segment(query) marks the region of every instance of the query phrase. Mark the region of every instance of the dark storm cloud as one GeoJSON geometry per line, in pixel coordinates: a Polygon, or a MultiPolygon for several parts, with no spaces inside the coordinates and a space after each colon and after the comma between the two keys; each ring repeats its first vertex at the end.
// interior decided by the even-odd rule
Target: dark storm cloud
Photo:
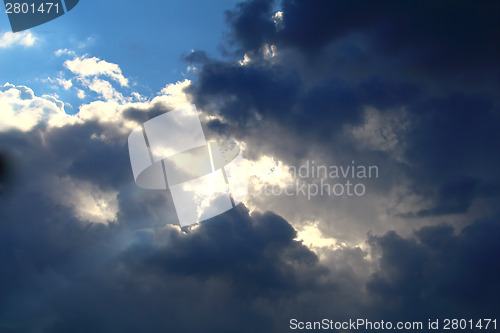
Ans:
{"type": "Polygon", "coordinates": [[[370,242],[382,252],[380,262],[380,271],[373,274],[367,284],[368,291],[375,298],[380,297],[380,311],[385,312],[391,307],[393,318],[403,318],[418,314],[435,317],[438,311],[442,315],[456,315],[460,313],[469,316],[495,315],[500,309],[500,305],[496,296],[500,287],[500,246],[495,240],[500,234],[500,225],[496,219],[476,223],[465,228],[455,236],[452,227],[444,225],[423,228],[416,232],[416,239],[403,239],[392,231],[381,237],[372,237],[370,242]]]}
{"type": "Polygon", "coordinates": [[[258,62],[243,66],[235,62],[224,62],[213,60],[204,65],[194,86],[187,90],[194,95],[195,103],[207,111],[221,114],[228,123],[223,123],[217,119],[207,125],[215,130],[224,133],[223,129],[230,131],[231,135],[244,139],[249,134],[248,130],[258,128],[265,122],[274,122],[278,126],[283,126],[300,135],[304,142],[315,141],[331,142],[336,139],[335,135],[345,123],[359,124],[365,106],[369,105],[379,108],[390,108],[415,100],[419,90],[415,85],[371,78],[355,83],[349,82],[335,77],[327,78],[313,85],[302,77],[299,70],[278,64],[270,65],[258,62]]]}
{"type": "MultiPolygon", "coordinates": [[[[297,297],[331,286],[321,281],[329,276],[329,270],[319,264],[315,254],[295,240],[296,232],[285,220],[273,213],[249,215],[243,206],[197,227],[185,234],[173,227],[161,228],[170,223],[177,223],[171,199],[166,191],[143,191],[134,185],[127,154],[126,132],[120,132],[113,123],[88,120],[51,128],[42,122],[29,131],[10,130],[0,133],[1,151],[9,151],[15,158],[18,178],[11,190],[0,198],[0,268],[0,331],[5,332],[86,332],[90,331],[153,332],[193,330],[211,332],[245,331],[245,322],[249,323],[246,331],[273,331],[277,323],[274,318],[279,314],[275,306],[277,299],[297,303],[297,297]],[[78,216],[72,206],[65,203],[65,198],[55,195],[74,182],[78,185],[89,183],[101,190],[118,192],[118,210],[116,221],[105,225],[78,216]]],[[[142,118],[159,112],[158,105],[152,105],[142,118]]],[[[124,112],[129,115],[139,111],[130,108],[124,112]]]]}
{"type": "Polygon", "coordinates": [[[178,229],[137,229],[131,226],[131,216],[115,225],[82,226],[67,210],[53,206],[34,192],[22,200],[1,202],[10,204],[8,210],[2,210],[1,243],[1,265],[8,268],[1,277],[0,326],[4,332],[86,332],[90,331],[127,332],[201,331],[206,332],[287,332],[289,319],[319,320],[324,317],[342,320],[359,317],[375,320],[425,320],[429,317],[448,315],[492,316],[499,307],[494,295],[499,286],[498,266],[500,262],[497,240],[500,235],[499,222],[480,222],[464,229],[456,235],[450,226],[427,227],[416,232],[414,237],[404,238],[393,232],[380,236],[370,236],[370,243],[375,255],[380,255],[379,266],[367,281],[363,267],[368,265],[360,248],[343,248],[332,253],[332,268],[322,267],[315,254],[294,239],[296,233],[289,223],[271,212],[249,215],[243,205],[183,233],[178,229]]]}
{"type": "Polygon", "coordinates": [[[4,153],[3,152],[0,156],[0,182],[2,182],[3,183],[7,177],[7,160],[4,153]]]}
{"type": "Polygon", "coordinates": [[[304,52],[319,52],[333,42],[350,34],[366,34],[372,47],[376,50],[393,57],[395,53],[407,54],[426,68],[433,70],[448,70],[466,67],[486,69],[497,64],[500,50],[498,43],[491,43],[498,38],[500,27],[498,18],[499,4],[493,1],[481,1],[475,2],[465,1],[417,2],[385,1],[381,3],[366,1],[334,1],[328,0],[300,1],[286,0],[281,2],[281,10],[283,14],[282,28],[277,30],[272,18],[273,1],[248,1],[241,4],[235,10],[228,13],[228,20],[232,27],[233,42],[241,45],[245,51],[257,50],[265,42],[275,43],[279,46],[287,46],[294,47],[304,52]]]}
{"type": "MultiPolygon", "coordinates": [[[[99,135],[110,129],[93,122],[80,125],[70,125],[46,131],[42,144],[38,131],[21,133],[13,131],[1,134],[2,144],[14,148],[22,163],[20,176],[24,183],[7,196],[2,197],[0,215],[0,243],[2,272],[0,287],[0,327],[3,332],[86,332],[90,331],[153,332],[194,330],[207,332],[254,331],[273,331],[277,323],[273,317],[279,314],[274,304],[279,300],[289,300],[294,304],[299,295],[316,292],[324,285],[320,280],[328,276],[329,270],[319,265],[317,257],[307,248],[295,240],[295,230],[283,219],[272,213],[249,215],[243,206],[205,223],[185,234],[171,227],[159,231],[154,215],[161,213],[160,206],[169,206],[165,196],[152,194],[136,195],[139,191],[127,187],[133,179],[117,176],[130,167],[117,157],[124,148],[122,144],[101,142],[101,149],[93,149],[92,133],[99,135]],[[107,225],[81,223],[70,208],[48,199],[51,187],[44,188],[42,179],[54,175],[86,180],[113,189],[127,188],[120,195],[120,212],[118,222],[107,225]],[[108,177],[91,165],[100,161],[108,153],[105,164],[110,172],[108,177]],[[88,162],[88,168],[79,164],[88,162]]],[[[168,222],[167,214],[162,220],[164,224],[168,222]]]]}
{"type": "Polygon", "coordinates": [[[294,270],[294,265],[308,267],[315,270],[318,277],[329,273],[326,269],[317,266],[318,260],[315,254],[295,240],[296,232],[284,219],[270,212],[263,214],[255,213],[251,218],[242,204],[238,209],[229,212],[220,218],[214,218],[203,223],[193,232],[184,237],[176,237],[169,242],[159,251],[143,251],[139,245],[140,259],[135,261],[144,266],[143,270],[160,268],[166,272],[173,271],[183,275],[196,275],[201,278],[213,275],[229,276],[233,279],[232,283],[241,285],[241,291],[246,290],[249,297],[255,292],[262,292],[261,297],[269,297],[272,290],[280,290],[292,292],[298,282],[294,270]]]}
{"type": "Polygon", "coordinates": [[[409,174],[414,178],[422,181],[415,183],[416,192],[435,197],[436,201],[434,207],[417,213],[421,217],[451,213],[465,213],[475,197],[486,195],[485,188],[497,188],[499,179],[497,171],[500,164],[500,156],[496,153],[500,148],[500,135],[496,128],[498,124],[498,109],[494,106],[490,96],[481,98],[477,96],[465,96],[458,93],[443,99],[431,99],[419,107],[421,111],[407,137],[407,142],[410,148],[406,152],[407,159],[413,166],[409,174]],[[481,189],[476,188],[480,185],[481,189]]]}
{"type": "MultiPolygon", "coordinates": [[[[436,83],[444,101],[436,99],[435,103],[442,103],[460,92],[450,90],[456,87],[448,81],[461,73],[458,81],[480,85],[485,82],[498,84],[498,40],[500,32],[497,3],[488,1],[472,2],[464,1],[409,3],[389,0],[382,4],[360,1],[282,1],[283,28],[277,30],[272,18],[272,1],[248,1],[238,5],[237,9],[228,13],[234,43],[241,43],[243,52],[248,52],[253,61],[242,68],[236,61],[221,62],[205,60],[194,93],[198,103],[206,104],[206,99],[226,96],[243,110],[232,113],[247,114],[252,107],[265,114],[272,108],[278,117],[287,113],[293,117],[297,111],[290,104],[315,100],[317,104],[306,111],[321,114],[326,107],[334,110],[334,116],[341,112],[354,113],[362,104],[385,108],[415,104],[417,96],[427,102],[435,88],[423,86],[436,83]],[[272,61],[263,61],[260,49],[264,43],[278,46],[278,57],[272,61]],[[366,55],[361,57],[339,54],[343,52],[352,53],[354,47],[366,55]],[[455,71],[447,78],[440,71],[451,65],[455,71]],[[346,75],[342,74],[344,66],[353,69],[346,75]],[[355,66],[361,67],[365,74],[356,73],[355,66]],[[425,80],[422,75],[424,69],[428,72],[425,80]],[[359,40],[356,34],[366,35],[359,40]],[[437,62],[432,67],[427,62],[437,62]],[[315,51],[320,46],[321,52],[315,51]],[[475,69],[468,73],[470,67],[475,69]]],[[[197,50],[186,58],[189,63],[193,57],[203,52],[197,50]]],[[[482,99],[482,91],[476,92],[471,98],[482,99]]],[[[492,97],[491,90],[484,92],[492,97]]]]}
{"type": "MultiPolygon", "coordinates": [[[[200,87],[196,102],[203,106],[209,105],[214,95],[231,96],[237,96],[237,100],[224,102],[220,112],[231,121],[235,122],[242,128],[254,124],[255,111],[274,118],[285,116],[289,113],[296,101],[301,85],[300,78],[295,73],[286,71],[284,67],[282,71],[279,67],[272,70],[265,68],[247,67],[215,61],[211,61],[203,66],[203,70],[198,79],[200,87]]],[[[289,117],[284,117],[285,122],[289,117]]]]}
{"type": "Polygon", "coordinates": [[[121,142],[110,144],[103,144],[101,140],[89,139],[94,135],[100,135],[106,133],[106,127],[94,122],[88,122],[82,125],[66,126],[54,129],[45,135],[44,139],[46,140],[48,147],[46,152],[56,158],[59,163],[66,162],[64,173],[73,178],[90,181],[105,189],[110,188],[115,188],[120,184],[127,182],[130,178],[130,170],[126,169],[130,163],[126,146],[121,142]]]}
{"type": "Polygon", "coordinates": [[[231,39],[233,43],[241,45],[243,51],[256,50],[261,47],[262,43],[266,42],[275,35],[275,23],[271,20],[273,5],[274,1],[260,0],[239,3],[236,10],[226,12],[226,17],[229,24],[233,27],[231,39]]]}
{"type": "Polygon", "coordinates": [[[403,216],[412,217],[424,217],[457,213],[466,213],[470,206],[475,196],[475,190],[477,187],[477,181],[473,179],[464,179],[460,181],[446,184],[441,187],[436,201],[431,209],[424,209],[415,213],[403,214],[403,216]]]}
{"type": "Polygon", "coordinates": [[[456,235],[450,226],[429,227],[417,231],[414,237],[404,238],[393,232],[369,238],[374,257],[380,256],[378,267],[370,277],[365,252],[357,248],[344,247],[328,254],[328,268],[320,263],[316,255],[295,238],[297,233],[286,220],[271,212],[249,214],[244,205],[185,231],[171,227],[161,228],[164,224],[174,220],[167,196],[154,191],[139,191],[125,172],[130,170],[119,157],[126,148],[120,141],[101,141],[101,147],[95,147],[91,136],[112,131],[104,124],[89,122],[45,131],[43,143],[38,130],[24,133],[13,131],[0,134],[2,145],[9,147],[18,158],[20,183],[0,201],[0,268],[0,327],[3,332],[87,332],[91,331],[126,332],[202,331],[207,332],[287,332],[289,319],[319,320],[324,317],[342,320],[353,318],[426,320],[429,314],[421,309],[433,309],[433,315],[489,315],[498,309],[498,301],[492,296],[498,288],[498,248],[496,240],[500,235],[497,222],[481,222],[466,228],[456,235]],[[119,191],[120,210],[117,222],[108,225],[84,223],[77,218],[72,210],[48,198],[51,187],[44,187],[43,179],[54,174],[85,180],[119,191]],[[113,173],[100,172],[91,166],[99,163],[102,158],[113,173]],[[171,213],[163,215],[162,207],[171,213]]]}
{"type": "MultiPolygon", "coordinates": [[[[498,224],[485,222],[468,227],[456,236],[449,226],[420,229],[413,238],[403,238],[392,232],[382,236],[372,236],[369,241],[376,255],[380,254],[379,268],[370,277],[366,253],[358,248],[345,247],[329,254],[328,267],[321,264],[315,254],[295,239],[297,233],[287,221],[272,212],[249,214],[244,205],[185,231],[172,227],[160,228],[174,219],[168,196],[154,191],[140,191],[133,184],[128,164],[124,164],[126,147],[122,140],[104,141],[98,147],[92,137],[114,132],[107,124],[89,121],[84,123],[49,129],[40,126],[30,132],[9,131],[1,134],[2,146],[10,148],[19,161],[19,181],[13,190],[1,198],[0,223],[0,265],[2,269],[0,288],[0,327],[3,332],[86,332],[90,331],[123,332],[203,331],[208,332],[275,332],[288,330],[288,319],[319,320],[323,317],[345,319],[356,317],[403,319],[406,315],[402,311],[437,299],[449,309],[444,312],[456,315],[478,313],[475,309],[494,310],[499,304],[490,296],[499,287],[495,268],[498,264],[496,239],[499,235],[498,224]],[[42,181],[53,175],[88,181],[109,189],[118,190],[120,207],[117,222],[107,225],[86,223],[78,219],[70,208],[50,199],[48,195],[53,188],[42,181]],[[450,284],[440,269],[444,264],[454,282],[450,284]],[[489,275],[480,286],[474,285],[487,271],[489,275]],[[473,264],[473,272],[462,272],[464,268],[473,264]],[[94,164],[114,171],[105,173],[94,164]],[[456,296],[457,290],[463,290],[464,294],[456,296]]],[[[426,314],[415,310],[412,320],[426,320],[426,314]]],[[[435,313],[443,314],[442,309],[436,306],[435,313]]]]}
{"type": "Polygon", "coordinates": [[[7,190],[7,186],[8,186],[12,183],[14,175],[14,162],[12,156],[6,151],[0,151],[0,195],[7,190]]]}
{"type": "MultiPolygon", "coordinates": [[[[383,161],[382,168],[401,174],[411,182],[414,193],[431,198],[436,203],[419,211],[402,211],[400,216],[418,216],[423,217],[467,212],[478,194],[468,186],[460,187],[459,193],[447,191],[451,184],[466,182],[470,179],[487,187],[500,181],[497,171],[500,167],[498,120],[499,38],[498,3],[489,1],[471,2],[466,1],[424,2],[413,3],[394,1],[379,3],[356,1],[287,1],[281,2],[282,22],[276,25],[273,18],[273,2],[246,1],[228,14],[232,39],[240,58],[245,51],[251,60],[242,66],[236,59],[207,61],[198,71],[198,80],[188,89],[196,104],[208,112],[222,115],[225,121],[215,120],[207,126],[219,133],[225,133],[256,144],[262,153],[275,156],[291,164],[298,163],[297,158],[306,156],[312,145],[317,145],[349,160],[370,158],[383,161]],[[361,126],[366,107],[374,107],[382,114],[399,110],[407,111],[411,124],[399,134],[397,148],[401,152],[396,159],[393,150],[379,151],[376,158],[369,149],[360,150],[354,141],[345,138],[343,129],[347,126],[361,126]],[[281,144],[271,138],[275,133],[268,130],[272,128],[282,128],[283,141],[291,147],[286,153],[281,144]],[[277,48],[274,57],[269,54],[271,45],[277,48]]],[[[380,130],[379,136],[387,139],[380,130]]]]}

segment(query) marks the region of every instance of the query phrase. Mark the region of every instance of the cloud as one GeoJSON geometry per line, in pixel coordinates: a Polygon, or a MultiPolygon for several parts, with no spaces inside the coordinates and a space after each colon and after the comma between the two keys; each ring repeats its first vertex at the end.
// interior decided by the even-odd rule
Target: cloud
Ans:
{"type": "Polygon", "coordinates": [[[52,200],[70,208],[77,219],[84,222],[91,223],[107,223],[116,222],[118,210],[117,191],[109,190],[102,190],[99,185],[88,181],[74,180],[69,177],[50,177],[46,180],[55,189],[49,194],[52,200]]]}
{"type": "Polygon", "coordinates": [[[369,293],[380,298],[381,311],[385,312],[387,308],[398,309],[393,315],[394,318],[409,317],[409,313],[423,315],[437,311],[442,315],[462,313],[472,316],[481,316],[481,313],[493,313],[499,309],[499,303],[493,299],[494,292],[499,286],[500,277],[496,268],[500,260],[498,246],[491,237],[497,237],[500,230],[497,220],[477,222],[465,228],[455,236],[451,226],[443,225],[423,228],[416,232],[416,239],[404,239],[394,233],[389,233],[381,237],[371,237],[371,243],[381,251],[380,270],[372,275],[367,284],[369,293]],[[494,305],[492,309],[484,304],[494,305]]]}
{"type": "Polygon", "coordinates": [[[73,85],[72,81],[71,80],[67,80],[62,78],[56,78],[57,82],[66,90],[70,89],[73,85]]]}
{"type": "Polygon", "coordinates": [[[405,110],[398,110],[391,113],[387,112],[382,113],[375,109],[368,107],[365,111],[363,124],[356,126],[345,126],[346,135],[351,136],[353,140],[357,143],[362,150],[366,149],[382,151],[391,151],[395,149],[399,149],[404,153],[404,147],[402,147],[401,137],[410,124],[405,110]]]}
{"type": "Polygon", "coordinates": [[[226,12],[226,19],[229,25],[233,26],[232,35],[232,39],[235,43],[242,44],[243,50],[254,50],[260,48],[262,44],[272,36],[273,36],[276,30],[275,24],[271,19],[271,11],[273,7],[273,1],[256,0],[258,1],[248,1],[239,3],[236,10],[226,12]]]}
{"type": "Polygon", "coordinates": [[[369,230],[380,233],[396,228],[407,236],[415,226],[440,224],[444,220],[459,227],[496,213],[490,201],[496,195],[499,182],[496,172],[500,166],[496,151],[500,140],[494,126],[499,108],[496,98],[498,69],[492,55],[497,54],[498,24],[491,13],[495,5],[483,1],[473,12],[466,3],[460,3],[446,22],[440,19],[454,3],[426,4],[416,12],[413,5],[387,2],[383,11],[380,6],[332,1],[299,2],[284,0],[277,16],[272,2],[246,1],[227,14],[231,30],[226,48],[230,57],[221,60],[195,56],[204,54],[197,50],[186,58],[189,64],[200,58],[197,80],[187,89],[193,100],[207,115],[209,132],[234,137],[247,145],[247,157],[251,159],[273,158],[295,168],[313,160],[324,165],[357,163],[378,166],[383,174],[369,186],[369,192],[357,202],[319,198],[310,201],[287,197],[254,198],[250,206],[271,209],[283,216],[299,229],[312,220],[318,220],[320,228],[325,236],[357,244],[369,230]],[[431,17],[429,27],[420,25],[431,17]],[[470,27],[462,25],[463,20],[471,23],[470,27]],[[472,88],[470,80],[478,83],[472,88]]]}
{"type": "Polygon", "coordinates": [[[78,89],[77,96],[80,99],[84,99],[85,97],[86,96],[84,91],[80,89],[78,89]]]}
{"type": "MultiPolygon", "coordinates": [[[[57,216],[42,195],[34,193],[29,196],[29,203],[36,211],[24,209],[18,202],[0,213],[2,217],[17,218],[19,222],[2,225],[2,232],[13,241],[0,243],[2,267],[13,267],[3,275],[0,306],[4,310],[0,320],[0,327],[23,331],[37,329],[49,332],[86,331],[92,328],[129,332],[140,329],[160,333],[167,327],[174,331],[199,330],[214,332],[225,330],[273,332],[288,329],[289,319],[319,320],[324,317],[339,320],[360,317],[375,320],[427,320],[429,310],[437,316],[481,315],[492,316],[499,307],[494,293],[499,287],[495,269],[499,263],[497,239],[500,235],[497,221],[487,221],[476,223],[455,234],[452,227],[444,225],[420,229],[413,236],[405,238],[393,232],[368,238],[373,263],[368,260],[368,252],[347,245],[328,252],[324,263],[331,262],[331,267],[323,265],[312,251],[295,239],[297,234],[288,222],[271,212],[250,214],[243,206],[185,231],[173,225],[155,229],[153,217],[165,203],[161,198],[144,192],[140,194],[123,185],[125,177],[113,187],[125,189],[118,195],[120,207],[117,225],[83,227],[75,221],[80,217],[68,206],[59,207],[57,216]],[[27,293],[36,302],[27,304],[20,295],[26,295],[27,285],[38,286],[27,293]],[[146,201],[141,202],[130,193],[135,192],[146,201]]],[[[98,162],[111,165],[113,160],[101,161],[102,156],[89,149],[90,156],[81,159],[89,163],[98,162]]],[[[60,142],[51,141],[56,151],[61,151],[60,142]]]]}
{"type": "MultiPolygon", "coordinates": [[[[294,239],[295,231],[286,221],[273,213],[250,215],[243,207],[186,233],[178,227],[164,225],[177,222],[169,192],[144,191],[136,187],[131,174],[126,143],[129,131],[122,128],[128,110],[143,112],[145,116],[175,105],[182,99],[174,94],[180,88],[172,85],[165,88],[166,95],[160,95],[150,102],[122,105],[111,102],[95,102],[82,108],[78,116],[65,116],[78,121],[67,121],[51,127],[41,120],[23,132],[11,130],[0,132],[1,149],[11,152],[17,162],[18,176],[13,182],[13,189],[0,198],[9,209],[0,211],[0,219],[10,222],[1,226],[2,241],[0,248],[5,255],[0,260],[1,265],[8,268],[2,276],[0,326],[2,330],[14,329],[19,331],[40,330],[55,332],[78,326],[87,331],[87,324],[77,325],[71,318],[76,316],[84,319],[95,303],[113,305],[119,317],[156,296],[156,301],[164,304],[161,312],[149,311],[137,313],[138,324],[124,323],[116,317],[98,317],[91,325],[116,330],[136,330],[151,318],[148,331],[164,330],[165,325],[201,329],[200,322],[193,321],[186,307],[163,301],[183,297],[190,308],[194,303],[197,315],[206,318],[210,330],[218,330],[222,324],[240,328],[242,316],[256,319],[253,328],[265,329],[271,318],[266,311],[259,310],[259,302],[245,305],[257,293],[265,297],[262,301],[273,305],[274,298],[266,296],[267,292],[277,293],[280,298],[296,290],[309,290],[306,281],[327,273],[325,268],[319,267],[314,254],[294,239]],[[37,300],[33,308],[26,304],[20,294],[32,282],[40,287],[29,297],[37,300]],[[229,319],[213,321],[213,302],[221,297],[230,302],[215,312],[229,319]],[[120,288],[116,289],[118,279],[132,297],[121,303],[124,307],[116,308],[120,288]],[[304,267],[311,273],[300,272],[296,267],[304,267]],[[20,315],[25,317],[22,322],[14,319],[20,315]],[[205,298],[204,303],[197,302],[200,296],[205,298]],[[223,258],[232,252],[232,259],[223,258]],[[172,314],[165,317],[165,309],[172,314]],[[192,260],[198,256],[198,264],[192,260]]],[[[7,91],[16,91],[9,102],[13,104],[38,98],[29,88],[9,86],[7,91]]]]}
{"type": "Polygon", "coordinates": [[[75,57],[76,57],[76,53],[73,51],[66,48],[62,49],[59,49],[54,52],[55,55],[58,56],[65,55],[69,55],[75,57]]]}
{"type": "MultiPolygon", "coordinates": [[[[79,330],[136,331],[163,332],[166,327],[174,331],[202,330],[206,332],[234,331],[263,332],[287,331],[289,319],[319,320],[324,317],[342,320],[359,316],[376,320],[427,320],[429,308],[437,315],[494,315],[499,302],[492,296],[499,287],[495,269],[498,265],[496,240],[500,234],[496,220],[480,221],[460,230],[448,225],[422,228],[406,237],[393,232],[372,234],[362,248],[330,238],[319,221],[297,232],[287,220],[273,212],[249,212],[244,205],[199,225],[183,230],[177,226],[172,200],[167,192],[141,190],[135,186],[129,165],[126,139],[132,126],[187,101],[183,91],[189,82],[168,85],[154,100],[139,103],[93,102],[82,107],[76,121],[61,122],[58,126],[48,126],[42,121],[23,132],[10,130],[0,133],[0,151],[9,151],[18,171],[7,191],[0,198],[5,209],[0,212],[0,218],[6,222],[0,228],[1,267],[5,267],[0,288],[0,326],[1,330],[62,332],[79,330]],[[317,254],[306,246],[312,246],[317,254]]],[[[281,177],[274,178],[269,174],[269,182],[286,182],[289,177],[284,164],[263,157],[254,167],[276,170],[281,177]]],[[[8,90],[18,91],[10,101],[39,98],[29,88],[9,86],[8,90]]]]}
{"type": "Polygon", "coordinates": [[[62,102],[48,96],[36,97],[31,89],[25,86],[16,86],[6,83],[0,89],[0,115],[2,118],[2,122],[0,125],[0,132],[15,129],[23,131],[28,131],[32,129],[40,123],[52,124],[56,118],[66,115],[64,111],[64,107],[62,102]]]}
{"type": "Polygon", "coordinates": [[[83,56],[74,59],[65,61],[64,66],[72,72],[82,78],[95,77],[101,75],[107,76],[117,82],[123,87],[127,87],[129,84],[128,79],[124,77],[120,68],[117,64],[107,62],[96,57],[88,58],[83,56]]]}
{"type": "Polygon", "coordinates": [[[329,253],[341,247],[346,244],[339,244],[336,239],[332,238],[325,237],[318,228],[318,222],[312,222],[312,223],[301,228],[297,233],[297,239],[301,241],[305,245],[316,253],[321,259],[325,259],[325,253],[329,253]]]}
{"type": "Polygon", "coordinates": [[[42,82],[48,82],[54,84],[53,88],[58,90],[58,86],[62,87],[65,90],[69,90],[73,85],[73,83],[71,79],[66,79],[62,77],[58,77],[54,78],[49,77],[46,79],[42,79],[42,82]]]}
{"type": "Polygon", "coordinates": [[[186,62],[193,64],[202,64],[208,61],[209,59],[206,53],[207,52],[196,50],[192,50],[192,52],[188,55],[185,58],[186,62]]]}
{"type": "Polygon", "coordinates": [[[30,31],[25,31],[16,33],[10,32],[6,32],[0,35],[0,48],[8,48],[13,47],[18,45],[26,47],[32,47],[37,42],[38,38],[33,35],[30,31]]]}

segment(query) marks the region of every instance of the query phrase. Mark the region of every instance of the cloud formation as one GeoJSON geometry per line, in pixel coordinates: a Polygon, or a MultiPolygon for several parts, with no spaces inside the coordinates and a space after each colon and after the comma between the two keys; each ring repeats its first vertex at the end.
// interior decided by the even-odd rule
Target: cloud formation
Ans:
{"type": "Polygon", "coordinates": [[[500,268],[498,195],[499,191],[497,64],[494,58],[498,30],[492,17],[496,4],[481,1],[473,11],[467,2],[412,5],[389,1],[383,6],[332,1],[283,1],[278,15],[272,2],[255,0],[242,3],[226,14],[231,31],[224,60],[212,58],[198,50],[185,57],[188,64],[197,66],[197,80],[169,84],[153,98],[127,93],[129,82],[118,65],[93,57],[78,57],[70,49],[58,52],[73,57],[63,64],[75,77],[68,78],[82,97],[92,89],[103,98],[81,105],[76,115],[65,114],[63,101],[54,96],[39,96],[26,86],[7,84],[0,88],[0,268],[0,332],[167,332],[287,332],[290,320],[353,319],[426,321],[430,318],[492,318],[499,312],[500,268]],[[311,159],[322,165],[362,164],[379,166],[380,176],[367,185],[368,194],[359,198],[254,197],[228,212],[191,228],[179,228],[169,191],[142,190],[134,184],[126,143],[129,132],[148,119],[195,101],[208,138],[234,138],[241,143],[252,170],[248,173],[256,186],[281,185],[293,181],[287,169],[311,159]]]}
{"type": "Polygon", "coordinates": [[[325,207],[324,202],[317,205],[301,204],[302,216],[297,216],[297,210],[290,212],[284,201],[272,200],[259,203],[293,220],[307,220],[307,215],[318,214],[329,234],[357,234],[361,238],[370,229],[384,232],[398,225],[401,232],[409,233],[415,224],[428,225],[442,222],[443,215],[447,222],[462,226],[472,220],[489,216],[494,210],[479,209],[499,194],[499,178],[495,171],[500,167],[497,151],[500,140],[494,124],[498,124],[498,43],[494,42],[499,36],[498,21],[493,14],[498,5],[482,1],[472,10],[467,2],[415,5],[389,1],[382,6],[357,2],[347,3],[336,1],[283,1],[278,17],[270,1],[246,1],[226,14],[231,29],[228,52],[235,57],[229,60],[209,59],[199,50],[186,57],[188,63],[198,65],[198,79],[188,88],[196,104],[213,117],[206,127],[217,133],[236,137],[248,145],[251,158],[271,156],[287,165],[300,166],[308,160],[320,161],[327,166],[352,162],[378,165],[383,175],[371,186],[374,197],[361,204],[366,213],[362,220],[352,218],[352,206],[333,202],[334,212],[325,207]],[[338,221],[349,215],[349,222],[343,227],[338,221]],[[369,208],[376,200],[380,209],[369,208]]]}
{"type": "Polygon", "coordinates": [[[96,57],[88,58],[84,56],[82,57],[78,57],[72,60],[65,61],[64,66],[72,72],[83,78],[93,77],[101,75],[107,76],[119,83],[122,86],[128,86],[129,83],[127,78],[124,77],[120,68],[117,64],[107,62],[96,57]]]}
{"type": "Polygon", "coordinates": [[[24,31],[16,33],[10,32],[5,32],[0,35],[0,49],[6,48],[10,48],[18,45],[26,47],[32,47],[36,42],[39,39],[33,35],[30,31],[24,31]]]}

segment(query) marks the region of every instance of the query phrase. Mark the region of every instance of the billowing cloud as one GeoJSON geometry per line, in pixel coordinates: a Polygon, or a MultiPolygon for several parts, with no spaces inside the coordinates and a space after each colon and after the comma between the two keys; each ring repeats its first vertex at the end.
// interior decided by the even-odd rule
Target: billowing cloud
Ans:
{"type": "Polygon", "coordinates": [[[270,1],[246,1],[227,14],[231,30],[228,48],[235,57],[229,60],[209,59],[199,50],[185,57],[187,62],[198,66],[198,79],[188,89],[195,103],[212,117],[206,126],[214,133],[236,137],[247,144],[248,158],[259,160],[263,156],[297,167],[311,161],[328,166],[354,162],[364,165],[378,165],[381,176],[370,184],[366,195],[355,202],[351,200],[280,198],[271,197],[253,204],[279,213],[298,226],[319,218],[321,229],[330,237],[346,240],[354,235],[359,240],[369,231],[384,232],[397,226],[399,232],[407,234],[416,226],[438,224],[444,221],[461,226],[473,220],[490,216],[496,209],[482,209],[493,197],[498,198],[500,181],[495,171],[500,167],[497,151],[500,139],[495,128],[499,106],[496,96],[498,67],[494,55],[498,55],[498,23],[493,14],[496,5],[484,2],[472,11],[466,3],[445,5],[425,4],[418,11],[411,5],[390,2],[382,7],[355,2],[348,4],[336,1],[284,1],[278,15],[270,1]],[[439,20],[451,6],[456,10],[445,20],[439,20]],[[467,27],[461,24],[463,17],[471,24],[467,27]],[[421,26],[432,17],[431,25],[421,26]]]}
{"type": "Polygon", "coordinates": [[[0,115],[2,119],[0,126],[0,132],[7,131],[11,129],[17,129],[23,131],[28,131],[32,129],[37,125],[44,123],[52,123],[55,118],[65,116],[64,107],[62,102],[48,96],[37,97],[31,89],[25,86],[16,86],[6,83],[0,89],[0,115]]]}
{"type": "Polygon", "coordinates": [[[109,77],[117,82],[122,86],[128,86],[129,82],[127,78],[124,77],[120,68],[117,64],[107,62],[96,57],[88,58],[84,56],[82,57],[78,57],[72,60],[65,61],[64,66],[72,72],[83,78],[94,77],[101,75],[109,77]]]}

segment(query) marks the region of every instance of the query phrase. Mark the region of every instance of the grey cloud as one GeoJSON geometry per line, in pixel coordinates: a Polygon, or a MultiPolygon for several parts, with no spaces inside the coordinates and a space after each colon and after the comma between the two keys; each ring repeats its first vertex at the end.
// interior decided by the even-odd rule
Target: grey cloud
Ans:
{"type": "Polygon", "coordinates": [[[380,271],[373,274],[367,284],[368,290],[373,297],[380,297],[381,312],[390,307],[397,310],[392,314],[396,319],[418,314],[439,317],[435,313],[439,312],[441,316],[462,314],[472,316],[494,315],[500,308],[495,295],[499,287],[500,276],[498,275],[499,253],[498,245],[492,240],[497,237],[500,230],[498,220],[488,220],[475,223],[463,229],[456,236],[451,226],[443,225],[423,228],[416,232],[416,239],[404,239],[394,233],[389,233],[381,237],[372,237],[370,242],[381,250],[380,271]]]}
{"type": "Polygon", "coordinates": [[[210,60],[206,53],[204,51],[197,50],[193,51],[182,59],[191,64],[203,64],[209,61],[210,60]]]}

